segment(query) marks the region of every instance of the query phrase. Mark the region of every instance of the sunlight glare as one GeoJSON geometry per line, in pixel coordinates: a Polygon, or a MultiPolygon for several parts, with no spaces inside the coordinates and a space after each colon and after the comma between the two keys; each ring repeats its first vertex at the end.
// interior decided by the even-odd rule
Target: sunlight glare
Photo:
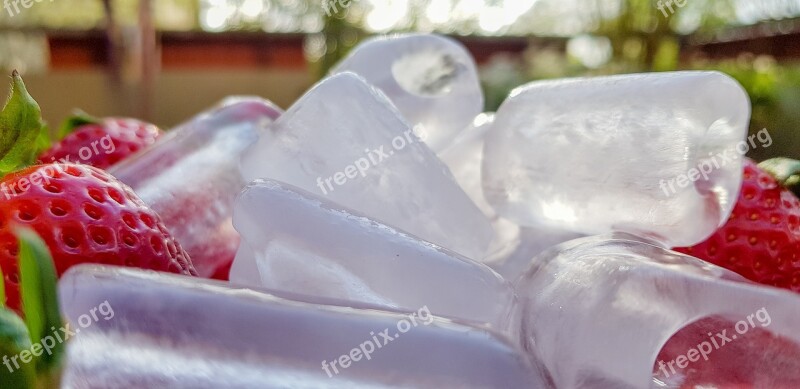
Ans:
{"type": "Polygon", "coordinates": [[[264,8],[264,4],[263,0],[245,0],[241,7],[241,12],[249,18],[254,19],[260,15],[264,8]]]}
{"type": "Polygon", "coordinates": [[[378,32],[385,32],[390,30],[398,25],[408,17],[409,5],[408,0],[396,0],[380,1],[372,0],[373,7],[366,18],[366,25],[371,31],[378,32]]]}
{"type": "Polygon", "coordinates": [[[452,8],[452,4],[450,0],[431,0],[430,4],[427,6],[425,16],[426,14],[427,19],[436,24],[443,24],[448,21],[450,12],[452,8]]]}

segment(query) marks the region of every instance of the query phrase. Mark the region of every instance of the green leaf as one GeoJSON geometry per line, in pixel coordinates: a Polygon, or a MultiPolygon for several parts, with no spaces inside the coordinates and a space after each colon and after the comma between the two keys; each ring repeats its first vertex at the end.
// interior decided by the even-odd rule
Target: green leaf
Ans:
{"type": "Polygon", "coordinates": [[[19,73],[15,70],[12,74],[11,94],[4,108],[0,113],[0,177],[1,177],[22,167],[29,165],[35,161],[37,145],[37,140],[44,129],[40,107],[27,91],[19,73]]]}
{"type": "Polygon", "coordinates": [[[31,389],[36,387],[36,372],[34,363],[23,363],[20,359],[20,355],[23,351],[31,349],[31,341],[27,330],[23,321],[14,312],[0,307],[0,359],[0,382],[3,388],[18,389],[31,389]]]}
{"type": "MultiPolygon", "coordinates": [[[[19,239],[19,247],[20,287],[25,318],[32,343],[38,343],[52,332],[52,328],[58,329],[63,327],[56,290],[57,277],[52,258],[44,242],[32,230],[18,229],[16,233],[19,239]]],[[[65,345],[58,341],[54,348],[50,349],[51,353],[43,353],[37,361],[37,371],[46,374],[56,371],[59,367],[64,351],[65,345]]]]}
{"type": "Polygon", "coordinates": [[[64,121],[59,129],[57,136],[59,141],[73,132],[76,128],[89,124],[101,124],[101,120],[94,117],[80,110],[76,110],[73,115],[64,121]]]}

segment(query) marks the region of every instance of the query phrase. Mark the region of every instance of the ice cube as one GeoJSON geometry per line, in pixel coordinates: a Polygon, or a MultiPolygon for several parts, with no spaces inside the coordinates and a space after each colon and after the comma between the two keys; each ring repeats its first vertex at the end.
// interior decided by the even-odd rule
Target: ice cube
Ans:
{"type": "Polygon", "coordinates": [[[424,241],[301,189],[274,181],[258,180],[248,185],[237,201],[234,212],[234,225],[243,238],[243,244],[249,251],[240,251],[231,272],[231,282],[292,292],[409,309],[426,304],[437,315],[458,318],[513,333],[516,324],[516,300],[511,286],[490,269],[452,252],[424,241]]]}
{"type": "Polygon", "coordinates": [[[76,335],[68,345],[67,364],[63,380],[65,388],[293,388],[453,388],[460,387],[503,388],[547,388],[539,368],[514,346],[495,333],[435,317],[423,306],[407,312],[385,312],[370,307],[325,305],[288,299],[279,295],[233,287],[212,281],[199,280],[131,269],[81,266],[69,270],[60,283],[62,307],[76,335]]]}
{"type": "Polygon", "coordinates": [[[486,137],[483,170],[484,195],[499,215],[523,225],[536,225],[544,221],[551,225],[586,234],[622,231],[648,236],[671,246],[689,246],[703,240],[726,220],[735,202],[741,182],[742,151],[751,146],[744,140],[748,127],[750,111],[749,99],[740,85],[728,76],[714,72],[676,72],[535,82],[515,90],[498,111],[492,129],[486,137]]]}
{"type": "Polygon", "coordinates": [[[432,150],[440,150],[445,147],[468,125],[470,120],[483,110],[484,100],[476,65],[471,55],[462,44],[450,38],[431,34],[408,34],[374,38],[357,46],[332,72],[334,74],[347,71],[357,73],[385,93],[412,125],[417,126],[429,136],[424,140],[432,150]]]}
{"type": "Polygon", "coordinates": [[[497,215],[491,205],[487,202],[483,193],[481,170],[483,159],[484,138],[490,129],[494,121],[494,113],[483,113],[475,117],[472,122],[456,139],[453,143],[436,154],[446,164],[456,180],[468,196],[489,219],[495,219],[497,215]]]}
{"type": "Polygon", "coordinates": [[[545,251],[555,246],[585,236],[577,233],[547,226],[521,227],[503,218],[497,218],[493,225],[496,231],[496,237],[493,250],[481,262],[487,265],[508,280],[515,280],[531,267],[535,265],[538,256],[545,251]]]}
{"type": "Polygon", "coordinates": [[[438,157],[446,164],[460,186],[476,205],[492,223],[492,227],[494,232],[493,239],[485,255],[475,259],[483,262],[499,250],[503,250],[519,237],[519,226],[505,219],[500,218],[486,200],[483,194],[481,169],[483,156],[484,137],[492,125],[494,118],[494,113],[481,113],[473,121],[456,139],[451,145],[438,153],[438,157]]]}
{"type": "Polygon", "coordinates": [[[472,200],[491,221],[494,232],[494,238],[486,255],[479,259],[507,279],[514,280],[530,267],[533,258],[549,247],[584,236],[577,233],[540,225],[533,227],[521,227],[512,221],[498,216],[483,194],[482,179],[482,170],[484,138],[489,132],[494,121],[494,113],[484,113],[477,116],[469,127],[461,133],[453,143],[437,154],[448,167],[463,190],[469,195],[472,200]]]}
{"type": "Polygon", "coordinates": [[[333,201],[428,241],[472,258],[479,258],[484,254],[492,238],[491,226],[479,210],[459,187],[445,165],[420,141],[390,102],[358,76],[352,73],[342,73],[324,80],[305,95],[270,127],[271,136],[263,137],[244,154],[241,172],[248,182],[260,178],[275,179],[324,196],[333,201]]]}
{"type": "MultiPolygon", "coordinates": [[[[684,333],[697,335],[697,323],[716,323],[722,327],[707,328],[696,342],[676,353],[692,357],[694,363],[699,359],[698,352],[690,353],[690,348],[698,348],[701,341],[719,340],[715,334],[724,332],[738,345],[753,346],[739,352],[764,360],[764,356],[784,362],[780,376],[769,377],[776,369],[761,369],[763,364],[748,366],[725,357],[718,344],[706,355],[715,371],[729,371],[732,364],[742,370],[710,383],[708,387],[722,387],[726,384],[734,384],[738,387],[782,387],[758,383],[781,382],[782,377],[797,377],[800,373],[798,346],[800,342],[800,297],[787,291],[752,284],[736,274],[694,258],[670,251],[628,234],[616,234],[578,239],[547,251],[538,260],[539,265],[518,280],[516,286],[523,305],[523,336],[525,348],[539,356],[549,372],[556,387],[573,388],[647,388],[654,384],[653,375],[660,367],[657,358],[662,347],[675,335],[685,339],[684,333]],[[754,342],[764,330],[772,333],[764,339],[781,340],[771,343],[754,342]]],[[[690,373],[699,366],[680,362],[683,373],[690,373]]],[[[673,348],[663,355],[675,355],[673,348]]]]}
{"type": "Polygon", "coordinates": [[[128,185],[153,209],[160,214],[164,222],[191,257],[200,276],[209,277],[216,275],[224,279],[238,247],[239,238],[231,223],[233,201],[245,183],[239,175],[238,164],[243,150],[254,142],[266,126],[281,114],[281,110],[268,101],[253,97],[233,97],[225,100],[216,107],[171,130],[157,143],[139,154],[112,167],[110,172],[128,185]]]}

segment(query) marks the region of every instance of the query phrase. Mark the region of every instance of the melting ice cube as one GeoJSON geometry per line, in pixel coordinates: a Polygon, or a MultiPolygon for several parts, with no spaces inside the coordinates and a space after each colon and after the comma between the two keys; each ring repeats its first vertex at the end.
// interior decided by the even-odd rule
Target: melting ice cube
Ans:
{"type": "Polygon", "coordinates": [[[469,127],[461,133],[453,143],[438,154],[442,161],[446,163],[456,180],[473,201],[492,222],[494,238],[486,255],[478,259],[508,279],[514,280],[530,267],[533,258],[551,246],[581,237],[581,234],[553,227],[538,225],[534,227],[521,227],[508,219],[498,216],[483,194],[482,179],[482,167],[485,136],[490,132],[494,119],[494,113],[484,113],[477,116],[469,127]]]}
{"type": "Polygon", "coordinates": [[[475,117],[470,125],[445,149],[437,153],[438,157],[446,164],[461,187],[471,199],[488,218],[493,219],[497,216],[491,205],[487,202],[483,193],[481,169],[483,160],[484,138],[490,129],[494,121],[494,113],[483,113],[475,117]]]}
{"type": "Polygon", "coordinates": [[[476,65],[472,57],[465,47],[453,39],[433,34],[410,34],[370,39],[358,46],[333,70],[333,74],[347,71],[357,73],[385,93],[410,122],[428,135],[425,141],[433,150],[440,150],[445,147],[469,124],[470,120],[483,110],[484,100],[476,65]]]}
{"type": "Polygon", "coordinates": [[[511,286],[489,268],[364,216],[299,188],[273,181],[258,180],[248,185],[237,201],[234,213],[234,225],[243,237],[242,247],[231,271],[231,282],[314,296],[321,296],[408,309],[426,304],[437,315],[457,318],[511,332],[517,328],[516,299],[511,286]]]}
{"type": "Polygon", "coordinates": [[[535,82],[515,90],[498,111],[492,129],[486,137],[483,170],[484,195],[498,214],[523,225],[535,225],[543,222],[588,235],[619,230],[649,236],[671,246],[689,246],[703,240],[726,220],[736,200],[741,182],[741,157],[750,145],[744,138],[749,124],[750,106],[748,97],[740,85],[728,76],[714,72],[677,72],[535,82]]]}
{"type": "Polygon", "coordinates": [[[221,283],[129,269],[80,266],[70,270],[59,283],[62,306],[73,330],[80,332],[70,341],[63,383],[65,388],[176,388],[180,389],[331,388],[546,388],[545,380],[537,367],[513,345],[494,333],[436,317],[422,306],[406,312],[387,312],[368,307],[334,306],[294,300],[272,294],[227,286],[221,283]]]}
{"type": "Polygon", "coordinates": [[[242,161],[242,174],[249,181],[261,178],[275,179],[317,194],[428,241],[472,258],[483,256],[492,238],[491,225],[456,183],[447,168],[419,139],[390,102],[354,73],[342,73],[322,81],[296,103],[270,127],[270,136],[263,137],[247,151],[242,161]]]}
{"type": "Polygon", "coordinates": [[[716,375],[717,381],[704,381],[711,387],[726,387],[726,383],[741,387],[785,387],[771,384],[783,382],[784,377],[800,377],[800,333],[800,297],[790,292],[756,285],[733,273],[700,260],[667,250],[631,235],[618,233],[610,236],[599,236],[575,240],[543,253],[534,268],[516,283],[523,307],[523,337],[527,349],[539,356],[551,374],[556,387],[573,388],[648,388],[660,374],[661,365],[657,358],[663,346],[674,336],[679,336],[661,356],[674,355],[675,361],[666,360],[668,377],[661,376],[659,382],[664,383],[667,378],[682,378],[700,366],[677,359],[679,354],[695,363],[700,359],[700,352],[710,359],[711,368],[717,371],[736,370],[734,375],[716,375]],[[752,361],[762,361],[748,366],[719,348],[738,348],[737,354],[753,355],[752,361]],[[781,374],[773,376],[775,369],[766,367],[770,359],[785,361],[781,374]],[[730,339],[726,342],[718,333],[730,339]]]}

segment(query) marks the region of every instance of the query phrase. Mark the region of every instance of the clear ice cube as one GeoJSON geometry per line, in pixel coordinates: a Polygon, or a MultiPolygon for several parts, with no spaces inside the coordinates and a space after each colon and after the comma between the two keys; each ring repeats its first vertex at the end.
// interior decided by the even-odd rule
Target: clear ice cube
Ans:
{"type": "Polygon", "coordinates": [[[322,81],[296,103],[270,127],[270,135],[262,137],[242,158],[242,173],[248,182],[260,178],[275,179],[323,196],[370,217],[471,258],[479,258],[484,254],[492,238],[491,224],[457,184],[445,165],[419,139],[390,102],[360,77],[352,73],[341,73],[322,81]]]}
{"type": "Polygon", "coordinates": [[[395,308],[413,309],[426,304],[436,315],[455,318],[513,333],[518,326],[516,298],[510,285],[490,269],[452,252],[424,241],[296,187],[274,181],[257,180],[247,186],[237,201],[234,212],[234,225],[244,240],[231,272],[231,282],[314,296],[322,296],[395,308]]]}
{"type": "Polygon", "coordinates": [[[584,236],[577,233],[547,226],[521,227],[515,223],[499,216],[485,198],[482,185],[482,168],[484,145],[484,138],[489,132],[494,121],[494,113],[484,113],[477,116],[469,127],[461,133],[453,143],[438,154],[439,158],[447,165],[461,187],[492,223],[494,238],[486,255],[479,259],[507,279],[514,280],[530,267],[533,258],[549,247],[584,236]]]}
{"type": "Polygon", "coordinates": [[[744,139],[748,129],[750,110],[749,98],[740,85],[728,76],[714,72],[675,72],[535,82],[515,90],[498,111],[492,129],[486,136],[483,169],[484,194],[498,214],[522,225],[536,225],[544,222],[557,227],[590,235],[616,231],[630,232],[656,239],[670,246],[689,246],[705,239],[726,220],[735,202],[741,182],[742,151],[749,145],[744,139]]]}
{"type": "MultiPolygon", "coordinates": [[[[708,380],[705,387],[724,387],[733,380],[737,387],[784,387],[769,384],[800,375],[800,355],[797,351],[800,344],[800,297],[784,290],[756,285],[733,273],[700,260],[668,250],[632,235],[617,233],[611,235],[583,238],[566,243],[543,253],[533,268],[515,283],[523,305],[523,337],[526,349],[538,356],[549,372],[557,388],[627,388],[670,387],[665,377],[659,377],[660,364],[657,357],[689,355],[690,349],[699,347],[701,341],[709,341],[721,332],[734,342],[706,353],[715,372],[741,369],[734,375],[716,375],[717,380],[708,380]],[[741,359],[764,360],[764,356],[783,362],[781,375],[773,375],[775,368],[765,368],[765,363],[742,364],[741,359]],[[745,320],[750,330],[739,332],[734,328],[745,320]],[[734,359],[725,351],[736,347],[738,358],[734,359]],[[670,346],[662,352],[664,344],[670,346]]],[[[692,376],[700,365],[683,365],[683,372],[692,376]]],[[[670,378],[685,378],[685,374],[674,374],[670,367],[670,378]]]]}
{"type": "Polygon", "coordinates": [[[490,129],[494,121],[494,113],[482,113],[475,118],[448,147],[436,154],[446,164],[460,186],[487,218],[495,219],[497,215],[491,205],[487,202],[483,193],[481,170],[483,159],[484,138],[490,129]]]}
{"type": "Polygon", "coordinates": [[[253,97],[232,97],[225,100],[216,107],[171,130],[155,144],[137,155],[112,167],[109,172],[133,188],[140,198],[159,214],[167,226],[191,257],[200,276],[205,277],[217,276],[224,279],[238,247],[239,238],[231,223],[232,206],[236,196],[245,184],[239,175],[238,164],[243,150],[256,141],[266,126],[281,114],[281,110],[268,101],[253,97]]]}
{"type": "Polygon", "coordinates": [[[585,236],[581,234],[548,226],[520,227],[504,218],[497,218],[494,224],[496,232],[495,246],[492,252],[480,261],[508,280],[516,280],[531,267],[535,265],[539,255],[552,247],[585,236]]]}
{"type": "Polygon", "coordinates": [[[333,69],[332,73],[353,72],[362,76],[370,83],[384,92],[411,124],[428,134],[425,141],[432,150],[440,150],[448,145],[484,108],[484,100],[476,64],[470,54],[462,44],[450,38],[432,34],[408,34],[374,38],[366,41],[353,49],[349,55],[333,69]]]}
{"type": "Polygon", "coordinates": [[[178,277],[139,270],[93,266],[80,266],[70,270],[59,284],[63,311],[77,334],[68,345],[68,356],[63,381],[63,388],[184,388],[188,389],[247,388],[467,388],[547,388],[539,367],[516,347],[497,334],[433,316],[423,306],[407,312],[387,312],[368,307],[319,305],[314,302],[292,300],[279,295],[233,287],[216,282],[178,277]],[[347,354],[351,360],[341,360],[347,354]]]}

